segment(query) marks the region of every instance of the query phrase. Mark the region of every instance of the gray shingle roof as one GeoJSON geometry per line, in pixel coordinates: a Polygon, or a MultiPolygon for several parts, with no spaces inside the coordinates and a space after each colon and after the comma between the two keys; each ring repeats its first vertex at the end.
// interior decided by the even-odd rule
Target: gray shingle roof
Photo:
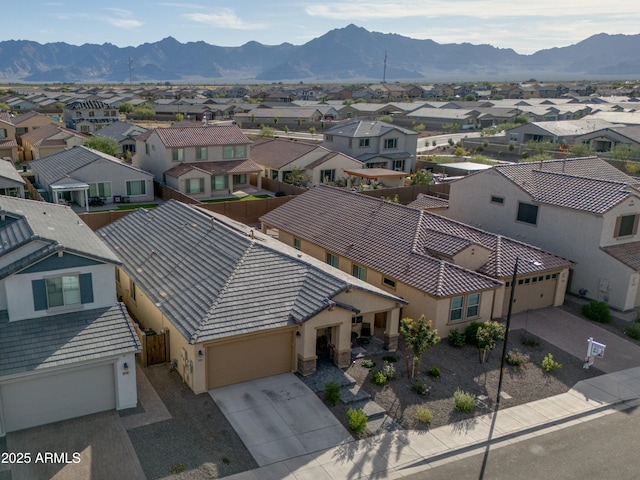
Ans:
{"type": "Polygon", "coordinates": [[[0,160],[0,177],[11,180],[24,185],[25,181],[15,168],[11,161],[0,160]]]}
{"type": "Polygon", "coordinates": [[[325,135],[331,135],[355,138],[366,137],[377,137],[385,134],[391,131],[396,130],[408,135],[417,135],[417,132],[380,121],[373,121],[353,120],[348,122],[339,124],[324,131],[325,135]]]}
{"type": "Polygon", "coordinates": [[[135,137],[144,133],[149,129],[143,127],[125,122],[120,121],[116,121],[94,133],[94,136],[99,136],[113,139],[120,143],[124,140],[135,137]]]}
{"type": "Polygon", "coordinates": [[[526,244],[492,234],[434,214],[334,188],[319,186],[261,217],[262,221],[352,260],[435,296],[448,296],[469,292],[494,288],[502,283],[494,279],[507,277],[512,271],[516,256],[541,262],[540,266],[527,265],[522,271],[540,271],[569,266],[571,262],[526,244]],[[489,261],[475,272],[440,259],[439,257],[449,257],[474,244],[483,246],[492,252],[489,261]]]}
{"type": "Polygon", "coordinates": [[[28,257],[17,260],[0,270],[0,280],[32,262],[58,251],[63,251],[76,254],[103,262],[115,264],[120,264],[119,260],[107,246],[99,240],[95,233],[84,223],[78,217],[73,210],[66,206],[2,196],[0,202],[0,256],[5,254],[27,243],[34,241],[40,241],[42,246],[28,257]]]}
{"type": "MultiPolygon", "coordinates": [[[[494,169],[512,181],[532,196],[533,200],[563,207],[577,209],[599,214],[605,213],[630,195],[629,187],[638,184],[637,180],[625,174],[597,157],[585,157],[560,160],[555,160],[494,166],[494,169]]],[[[464,178],[458,181],[465,182],[464,178]]]]}
{"type": "Polygon", "coordinates": [[[74,312],[40,318],[9,322],[7,312],[0,312],[0,376],[10,375],[40,370],[50,367],[55,367],[122,354],[139,352],[141,347],[126,310],[123,304],[117,304],[112,307],[74,312]]]}
{"type": "Polygon", "coordinates": [[[303,322],[330,306],[332,297],[352,286],[403,302],[399,299],[259,233],[248,233],[250,229],[204,210],[174,201],[170,201],[150,211],[138,210],[98,231],[100,238],[111,247],[123,261],[125,270],[147,296],[191,343],[294,324],[296,320],[303,322]]]}
{"type": "Polygon", "coordinates": [[[142,172],[142,170],[104,153],[84,146],[76,146],[70,149],[61,151],[43,158],[30,162],[30,166],[33,171],[39,175],[42,182],[50,185],[70,176],[77,170],[99,160],[106,160],[123,168],[133,170],[137,172],[142,172]]]}

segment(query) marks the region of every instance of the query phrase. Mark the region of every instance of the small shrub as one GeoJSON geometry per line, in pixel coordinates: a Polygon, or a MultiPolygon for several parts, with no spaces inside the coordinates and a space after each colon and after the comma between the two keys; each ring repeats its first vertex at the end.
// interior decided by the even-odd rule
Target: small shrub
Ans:
{"type": "Polygon", "coordinates": [[[415,382],[412,385],[411,389],[416,393],[420,395],[426,395],[429,391],[430,390],[427,386],[425,382],[419,380],[415,382]]]}
{"type": "Polygon", "coordinates": [[[324,391],[325,398],[332,406],[336,404],[340,397],[340,386],[336,382],[330,381],[325,386],[325,393],[324,391]]]}
{"type": "Polygon", "coordinates": [[[396,369],[392,363],[385,362],[385,363],[381,371],[384,376],[389,380],[394,379],[397,375],[396,369]]]}
{"type": "Polygon", "coordinates": [[[365,359],[361,361],[361,365],[365,368],[371,368],[375,367],[376,363],[373,360],[369,359],[365,359]]]}
{"type": "Polygon", "coordinates": [[[611,314],[609,305],[605,302],[599,301],[593,301],[582,307],[582,313],[590,320],[605,324],[611,322],[611,314]]]}
{"type": "Polygon", "coordinates": [[[435,366],[432,366],[427,369],[427,375],[434,378],[440,378],[441,376],[441,372],[439,368],[435,366]]]}
{"type": "Polygon", "coordinates": [[[387,378],[382,371],[376,371],[373,375],[372,380],[376,385],[383,386],[387,383],[387,378]]]}
{"type": "Polygon", "coordinates": [[[625,329],[625,334],[630,337],[636,340],[640,340],[640,324],[638,323],[634,323],[625,329]]]}
{"type": "Polygon", "coordinates": [[[433,415],[430,409],[424,406],[417,406],[416,409],[416,417],[420,423],[429,424],[431,423],[433,419],[433,415]]]}
{"type": "Polygon", "coordinates": [[[362,409],[358,409],[350,408],[347,412],[348,421],[349,427],[355,434],[359,436],[363,433],[366,428],[367,424],[367,417],[362,409]]]}
{"type": "Polygon", "coordinates": [[[542,361],[542,367],[547,373],[553,372],[558,370],[563,367],[562,366],[561,364],[553,359],[553,355],[549,352],[542,361]]]}
{"type": "Polygon", "coordinates": [[[530,361],[530,356],[521,352],[517,349],[513,349],[508,352],[506,358],[507,363],[514,366],[523,366],[530,361]]]}
{"type": "Polygon", "coordinates": [[[287,196],[285,192],[283,191],[279,191],[274,194],[275,197],[282,197],[287,196]]]}
{"type": "Polygon", "coordinates": [[[540,341],[536,336],[529,334],[524,334],[522,337],[522,344],[526,346],[533,347],[537,347],[540,345],[540,341]]]}
{"type": "Polygon", "coordinates": [[[470,413],[474,411],[476,405],[475,402],[475,395],[466,392],[459,389],[458,388],[454,394],[454,399],[455,409],[462,412],[466,413],[470,413]]]}
{"type": "Polygon", "coordinates": [[[450,330],[448,337],[449,344],[454,347],[463,347],[466,342],[466,335],[462,332],[460,332],[456,327],[450,330]]]}
{"type": "Polygon", "coordinates": [[[173,474],[178,474],[184,471],[186,467],[184,463],[177,463],[179,464],[175,464],[169,467],[169,472],[173,474]]]}
{"type": "Polygon", "coordinates": [[[477,335],[478,329],[483,325],[482,322],[471,322],[465,329],[464,335],[465,335],[467,343],[474,346],[478,346],[478,342],[477,335]]]}
{"type": "Polygon", "coordinates": [[[397,359],[395,356],[387,355],[389,356],[385,356],[382,358],[384,362],[393,363],[394,363],[398,360],[397,359]]]}

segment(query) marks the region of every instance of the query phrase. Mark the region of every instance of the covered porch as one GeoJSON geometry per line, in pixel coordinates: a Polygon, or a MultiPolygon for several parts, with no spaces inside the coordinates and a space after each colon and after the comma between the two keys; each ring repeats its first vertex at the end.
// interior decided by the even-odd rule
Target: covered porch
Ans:
{"type": "Polygon", "coordinates": [[[89,211],[89,186],[87,183],[68,177],[50,185],[51,197],[52,195],[51,202],[59,204],[68,205],[75,204],[85,208],[86,211],[89,211]]]}

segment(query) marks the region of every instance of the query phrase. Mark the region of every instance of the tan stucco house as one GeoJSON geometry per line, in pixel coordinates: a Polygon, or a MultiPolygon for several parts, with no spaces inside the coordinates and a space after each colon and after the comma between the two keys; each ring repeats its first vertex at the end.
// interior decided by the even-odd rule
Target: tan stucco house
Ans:
{"type": "Polygon", "coordinates": [[[281,373],[297,371],[304,375],[314,372],[319,358],[325,357],[340,367],[347,367],[351,360],[352,333],[361,334],[363,326],[382,321],[382,334],[389,351],[396,350],[400,310],[405,302],[392,293],[384,291],[304,254],[242,224],[200,208],[170,200],[153,210],[138,210],[98,231],[98,235],[124,262],[117,272],[117,291],[141,327],[159,332],[169,332],[169,358],[174,361],[181,376],[196,394],[212,388],[281,373]]]}
{"type": "Polygon", "coordinates": [[[377,287],[394,294],[409,302],[401,315],[416,318],[423,314],[432,321],[441,334],[447,334],[451,328],[463,328],[471,321],[484,321],[507,315],[511,277],[516,257],[521,258],[519,284],[514,305],[514,311],[562,304],[570,262],[527,244],[460,223],[432,213],[332,187],[317,186],[261,217],[263,231],[276,231],[281,241],[332,265],[377,287]]]}
{"type": "Polygon", "coordinates": [[[575,262],[568,288],[570,292],[592,299],[606,301],[614,308],[628,310],[640,305],[640,234],[638,230],[640,215],[640,193],[637,179],[629,176],[597,157],[587,157],[539,162],[503,165],[473,174],[451,183],[447,216],[504,235],[509,235],[571,259],[575,262]]]}

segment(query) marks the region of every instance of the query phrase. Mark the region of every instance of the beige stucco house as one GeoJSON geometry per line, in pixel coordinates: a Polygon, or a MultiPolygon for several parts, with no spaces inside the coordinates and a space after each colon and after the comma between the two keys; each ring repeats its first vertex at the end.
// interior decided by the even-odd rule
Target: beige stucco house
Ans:
{"type": "Polygon", "coordinates": [[[263,232],[277,233],[279,240],[409,302],[403,309],[402,315],[416,318],[423,314],[432,321],[441,334],[447,334],[451,328],[464,328],[470,321],[484,321],[504,316],[508,308],[511,276],[516,257],[528,260],[520,262],[522,288],[518,287],[514,311],[562,304],[569,266],[571,262],[519,241],[491,233],[421,210],[326,186],[318,186],[261,217],[263,232]]]}
{"type": "MultiPolygon", "coordinates": [[[[252,161],[250,155],[251,142],[236,125],[200,125],[188,122],[167,128],[156,128],[136,137],[136,153],[132,160],[133,165],[152,173],[158,182],[163,182],[172,188],[197,199],[231,195],[234,191],[250,186],[250,175],[261,173],[261,168],[252,161]]],[[[257,189],[261,189],[261,180],[258,174],[257,189]]]]}
{"type": "Polygon", "coordinates": [[[45,157],[75,146],[83,145],[87,141],[88,137],[77,132],[66,128],[59,124],[52,123],[33,130],[22,135],[21,139],[23,150],[23,161],[29,161],[45,157]]]}
{"type": "Polygon", "coordinates": [[[346,169],[362,169],[363,163],[345,154],[332,151],[319,145],[280,139],[263,138],[257,140],[251,147],[251,159],[262,168],[264,176],[274,180],[285,181],[289,172],[296,168],[304,170],[305,182],[308,186],[314,186],[323,183],[332,183],[343,180],[346,184],[347,176],[346,169]]]}
{"type": "Polygon", "coordinates": [[[451,183],[447,216],[502,235],[508,235],[566,257],[575,262],[568,288],[570,292],[592,299],[606,301],[614,308],[628,310],[640,305],[640,234],[637,227],[640,216],[640,196],[637,180],[595,157],[588,157],[497,166],[451,183]]]}
{"type": "Polygon", "coordinates": [[[340,367],[347,367],[351,360],[352,332],[361,335],[363,326],[382,321],[382,334],[389,351],[395,351],[397,343],[400,309],[405,302],[392,293],[384,291],[304,254],[242,224],[200,208],[174,201],[170,201],[152,210],[138,210],[98,231],[98,235],[123,259],[123,265],[117,272],[118,293],[141,326],[159,332],[169,332],[169,357],[184,380],[196,394],[212,388],[276,374],[297,371],[304,375],[314,372],[318,359],[325,357],[340,367]]]}

